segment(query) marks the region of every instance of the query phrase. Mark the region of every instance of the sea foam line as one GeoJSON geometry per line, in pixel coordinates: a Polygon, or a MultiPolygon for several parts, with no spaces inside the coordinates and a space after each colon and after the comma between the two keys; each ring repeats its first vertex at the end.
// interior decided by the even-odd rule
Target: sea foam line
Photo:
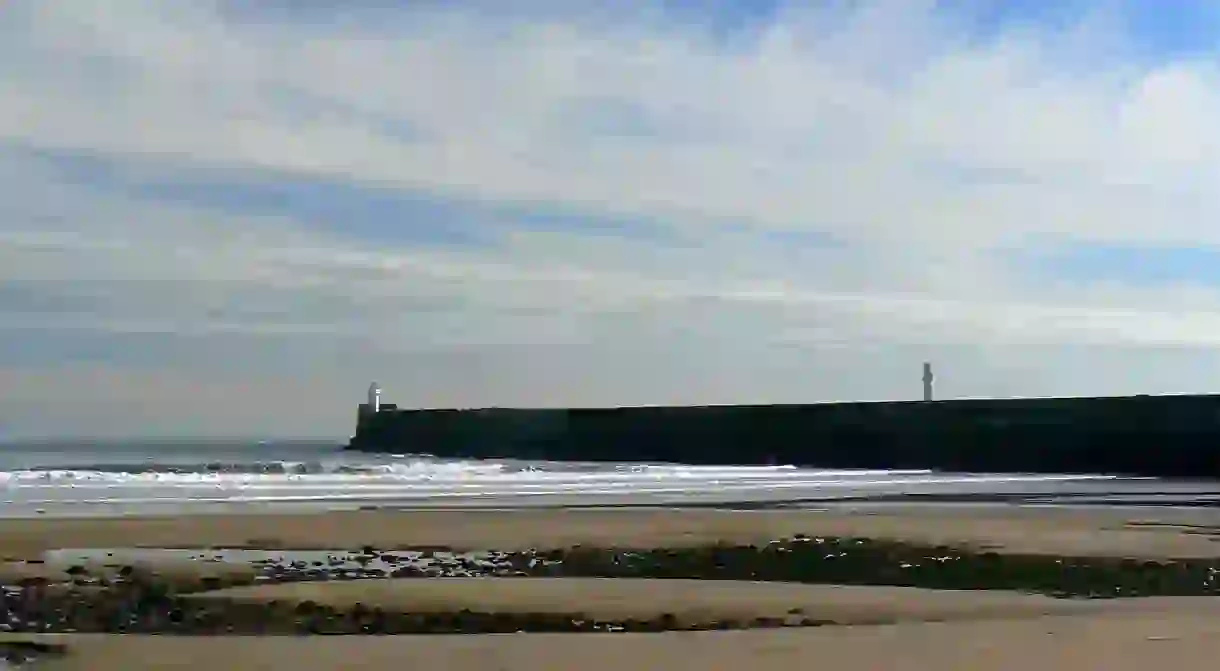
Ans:
{"type": "Polygon", "coordinates": [[[931,474],[930,470],[803,470],[795,469],[769,470],[746,468],[689,469],[685,466],[641,471],[603,471],[593,472],[486,469],[463,470],[459,469],[362,472],[305,474],[293,473],[229,473],[221,472],[187,473],[155,472],[136,473],[66,470],[27,470],[0,472],[0,482],[32,483],[65,481],[130,483],[135,482],[163,483],[266,482],[297,482],[304,481],[346,483],[360,480],[482,482],[505,481],[640,481],[670,479],[763,478],[780,480],[832,476],[847,478],[869,477],[881,475],[898,476],[914,476],[931,474]]]}
{"type": "Polygon", "coordinates": [[[1093,476],[1082,478],[1074,476],[1054,476],[1047,478],[996,475],[972,477],[912,478],[850,482],[838,480],[795,482],[740,483],[697,486],[693,483],[660,487],[606,488],[522,489],[518,488],[477,491],[430,487],[408,487],[386,492],[341,493],[337,492],[313,495],[284,493],[264,496],[254,496],[236,493],[230,496],[204,497],[193,495],[186,499],[174,496],[154,497],[115,497],[80,499],[62,498],[24,500],[20,503],[34,505],[77,503],[112,503],[143,504],[179,502],[183,503],[353,501],[399,500],[458,498],[564,496],[632,496],[666,494],[724,494],[732,492],[773,491],[808,488],[812,494],[820,490],[854,488],[865,490],[897,486],[1045,482],[1084,479],[1097,480],[1115,479],[1115,476],[1093,476]]]}

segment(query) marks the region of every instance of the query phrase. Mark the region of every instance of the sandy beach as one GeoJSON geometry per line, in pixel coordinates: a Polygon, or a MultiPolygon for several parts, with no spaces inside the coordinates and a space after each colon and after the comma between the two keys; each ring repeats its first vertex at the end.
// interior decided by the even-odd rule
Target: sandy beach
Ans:
{"type": "Polygon", "coordinates": [[[581,544],[602,547],[644,548],[693,546],[717,542],[760,543],[796,534],[882,538],[938,545],[958,545],[1004,553],[1152,558],[1216,557],[1220,550],[1211,533],[1220,527],[1220,512],[1207,509],[1133,513],[1106,509],[994,509],[937,507],[862,511],[735,511],[688,509],[573,509],[505,511],[368,511],[270,515],[198,515],[171,517],[0,519],[0,559],[26,559],[55,548],[155,547],[207,548],[234,547],[316,549],[355,548],[368,545],[383,549],[434,546],[476,549],[558,548],[581,544]]]}
{"type": "Polygon", "coordinates": [[[760,671],[821,668],[861,671],[892,669],[907,671],[1143,671],[1160,668],[1188,671],[1212,670],[1220,650],[1220,626],[1215,613],[1167,610],[1160,612],[1019,619],[782,630],[645,634],[542,634],[463,636],[174,638],[161,636],[96,636],[64,637],[78,654],[39,666],[46,671],[151,671],[160,669],[250,671],[289,669],[296,671],[356,671],[392,668],[451,669],[458,671],[549,671],[638,669],[644,671],[751,668],[760,671]]]}
{"type": "MultiPolygon", "coordinates": [[[[910,588],[800,585],[790,590],[773,583],[673,583],[662,588],[621,580],[550,582],[538,578],[537,585],[489,592],[476,586],[438,586],[432,581],[384,581],[384,588],[358,582],[237,587],[198,596],[202,599],[335,603],[447,603],[453,607],[568,611],[578,608],[637,614],[676,612],[686,617],[716,615],[718,609],[740,616],[800,614],[839,624],[814,627],[713,632],[520,634],[309,637],[253,636],[192,637],[94,634],[10,635],[21,639],[48,638],[68,645],[68,657],[39,662],[43,669],[294,669],[301,671],[399,667],[541,671],[580,668],[698,669],[744,667],[775,669],[825,664],[838,669],[1082,669],[1213,668],[1220,646],[1220,599],[1200,597],[1067,601],[1003,592],[951,593],[910,588]]],[[[435,546],[475,549],[561,548],[576,545],[629,548],[690,547],[717,542],[760,543],[797,534],[887,539],[1013,554],[1121,557],[1157,560],[1220,557],[1214,529],[1220,528],[1220,515],[1207,510],[1133,514],[1117,510],[913,509],[881,512],[602,510],[415,512],[368,511],[301,515],[248,515],[163,518],[0,520],[0,553],[9,560],[32,559],[49,549],[148,547],[396,548],[435,546]]],[[[218,571],[201,562],[199,570],[218,571]]]]}

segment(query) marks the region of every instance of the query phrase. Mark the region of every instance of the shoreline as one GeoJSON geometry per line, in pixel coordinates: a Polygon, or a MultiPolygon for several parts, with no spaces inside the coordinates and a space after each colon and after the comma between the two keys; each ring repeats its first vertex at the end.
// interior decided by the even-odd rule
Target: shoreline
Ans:
{"type": "Polygon", "coordinates": [[[641,548],[682,547],[710,543],[758,543],[798,535],[861,537],[937,545],[989,548],[996,552],[1096,556],[1129,556],[1152,559],[1220,556],[1220,542],[1181,525],[1220,528],[1220,511],[1212,508],[1125,510],[1117,508],[1067,508],[919,506],[874,509],[866,504],[859,508],[831,507],[814,510],[769,509],[744,511],[698,508],[561,508],[505,510],[366,510],[325,512],[162,515],[155,516],[0,518],[0,557],[15,560],[34,558],[49,549],[113,547],[327,549],[373,546],[386,549],[441,546],[474,550],[555,549],[580,545],[641,548]],[[1131,526],[1132,521],[1161,526],[1131,526]]]}
{"type": "Polygon", "coordinates": [[[271,501],[194,502],[188,499],[151,503],[41,502],[37,504],[13,504],[0,511],[0,520],[32,520],[239,516],[260,515],[284,516],[376,512],[518,512],[564,510],[644,510],[780,511],[845,510],[865,507],[898,511],[908,508],[981,509],[1018,508],[1141,512],[1176,515],[1211,509],[1220,511],[1220,485],[1194,482],[1202,491],[1151,490],[1144,492],[1077,492],[1073,493],[1035,492],[869,494],[859,495],[701,500],[697,497],[622,500],[617,497],[606,500],[549,501],[528,496],[507,495],[459,501],[441,499],[390,501],[363,500],[271,501]]]}

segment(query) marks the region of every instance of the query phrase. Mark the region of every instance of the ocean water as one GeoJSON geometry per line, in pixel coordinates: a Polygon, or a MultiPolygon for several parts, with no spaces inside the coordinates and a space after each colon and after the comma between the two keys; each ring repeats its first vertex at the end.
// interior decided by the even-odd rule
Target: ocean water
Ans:
{"type": "Polygon", "coordinates": [[[1220,485],[1085,475],[970,474],[917,471],[855,471],[805,469],[786,466],[754,467],[443,460],[411,455],[376,455],[346,452],[337,444],[310,442],[109,442],[0,443],[0,516],[90,515],[281,511],[378,507],[424,508],[641,505],[800,506],[864,501],[910,503],[936,501],[1001,502],[1049,505],[1209,505],[1220,498],[1220,485]]]}

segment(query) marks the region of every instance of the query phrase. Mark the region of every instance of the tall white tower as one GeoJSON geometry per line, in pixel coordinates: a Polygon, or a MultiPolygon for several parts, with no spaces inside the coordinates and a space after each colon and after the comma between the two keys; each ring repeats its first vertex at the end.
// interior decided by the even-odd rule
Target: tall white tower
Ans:
{"type": "Polygon", "coordinates": [[[933,390],[934,376],[932,370],[931,362],[924,362],[923,367],[923,375],[922,379],[923,383],[923,401],[933,401],[933,390]]]}
{"type": "Polygon", "coordinates": [[[377,383],[373,381],[368,390],[368,398],[367,400],[368,408],[371,413],[375,413],[379,412],[380,406],[381,389],[377,383]]]}

